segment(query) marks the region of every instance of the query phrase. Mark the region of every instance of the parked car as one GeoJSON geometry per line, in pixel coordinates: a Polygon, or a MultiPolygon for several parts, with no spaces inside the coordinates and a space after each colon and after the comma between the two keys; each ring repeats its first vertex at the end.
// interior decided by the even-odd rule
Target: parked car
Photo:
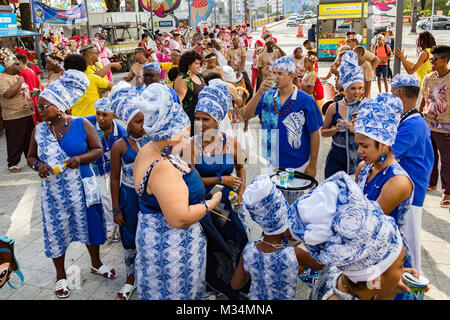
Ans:
{"type": "Polygon", "coordinates": [[[306,11],[305,14],[305,18],[313,16],[313,12],[311,11],[306,11]]]}
{"type": "MultiPolygon", "coordinates": [[[[433,19],[433,30],[439,29],[443,29],[450,30],[450,17],[442,16],[434,16],[433,19]]],[[[422,19],[417,22],[417,27],[422,29],[424,30],[428,30],[431,28],[430,23],[430,18],[424,18],[426,19],[422,19]]]]}
{"type": "Polygon", "coordinates": [[[301,23],[305,21],[302,21],[306,18],[305,17],[304,15],[297,15],[297,19],[296,17],[297,23],[301,23]]]}
{"type": "Polygon", "coordinates": [[[286,26],[297,26],[297,17],[295,16],[290,16],[287,21],[286,26]]]}

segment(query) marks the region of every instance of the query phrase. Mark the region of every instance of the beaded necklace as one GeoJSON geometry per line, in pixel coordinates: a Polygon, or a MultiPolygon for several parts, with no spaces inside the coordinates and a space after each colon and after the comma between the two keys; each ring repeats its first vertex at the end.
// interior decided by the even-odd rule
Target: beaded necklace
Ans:
{"type": "Polygon", "coordinates": [[[276,113],[281,117],[285,116],[289,111],[293,104],[295,100],[294,100],[291,98],[289,103],[283,111],[278,111],[276,105],[277,105],[276,98],[274,95],[273,106],[273,108],[276,113]]]}

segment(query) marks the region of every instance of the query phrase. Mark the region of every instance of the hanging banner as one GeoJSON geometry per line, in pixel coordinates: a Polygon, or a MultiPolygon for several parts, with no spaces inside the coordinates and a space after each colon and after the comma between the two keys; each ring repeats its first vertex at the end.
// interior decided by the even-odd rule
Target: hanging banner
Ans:
{"type": "Polygon", "coordinates": [[[397,0],[371,0],[372,6],[373,6],[373,10],[372,14],[380,16],[396,17],[396,8],[397,8],[396,4],[397,0]]]}
{"type": "Polygon", "coordinates": [[[71,9],[67,10],[61,10],[52,8],[41,3],[37,1],[32,1],[33,23],[64,24],[86,23],[87,19],[86,10],[83,3],[71,9]]]}
{"type": "Polygon", "coordinates": [[[161,18],[165,18],[169,13],[171,13],[178,8],[181,2],[181,0],[139,0],[143,8],[148,11],[153,11],[155,15],[161,18]]]}

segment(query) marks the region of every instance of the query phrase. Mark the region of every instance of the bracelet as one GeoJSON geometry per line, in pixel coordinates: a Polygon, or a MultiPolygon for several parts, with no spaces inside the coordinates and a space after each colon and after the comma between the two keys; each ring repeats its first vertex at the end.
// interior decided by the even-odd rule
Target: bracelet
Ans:
{"type": "Polygon", "coordinates": [[[206,209],[206,213],[209,213],[209,208],[205,201],[206,200],[202,200],[200,203],[205,205],[206,209]]]}
{"type": "Polygon", "coordinates": [[[120,208],[115,211],[115,213],[112,209],[111,211],[113,214],[114,215],[115,215],[120,212],[120,208]]]}
{"type": "Polygon", "coordinates": [[[223,180],[220,174],[218,173],[217,175],[219,183],[219,184],[223,184],[223,180]]]}
{"type": "Polygon", "coordinates": [[[38,171],[37,166],[37,164],[41,163],[39,162],[41,161],[37,160],[36,161],[33,165],[32,167],[34,171],[38,171]]]}

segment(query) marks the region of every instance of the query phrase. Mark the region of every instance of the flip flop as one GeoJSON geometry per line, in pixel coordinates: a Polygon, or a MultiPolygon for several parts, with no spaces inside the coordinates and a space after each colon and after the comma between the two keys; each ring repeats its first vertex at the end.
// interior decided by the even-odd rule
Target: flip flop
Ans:
{"type": "Polygon", "coordinates": [[[17,166],[12,166],[8,168],[9,171],[13,173],[17,173],[22,171],[22,168],[21,168],[17,166]]]}
{"type": "Polygon", "coordinates": [[[61,279],[56,282],[55,287],[55,294],[58,298],[62,299],[66,298],[70,296],[70,291],[67,285],[67,279],[61,279]],[[62,290],[63,292],[61,295],[58,295],[56,292],[62,290]],[[69,293],[65,294],[63,293],[66,292],[68,292],[69,293]]]}
{"type": "Polygon", "coordinates": [[[114,269],[110,267],[103,264],[100,268],[97,269],[91,266],[91,273],[97,274],[109,279],[115,279],[117,278],[117,274],[118,273],[114,274],[112,272],[114,269]]]}
{"type": "Polygon", "coordinates": [[[450,200],[444,200],[440,201],[440,207],[443,208],[450,208],[450,200]]]}

